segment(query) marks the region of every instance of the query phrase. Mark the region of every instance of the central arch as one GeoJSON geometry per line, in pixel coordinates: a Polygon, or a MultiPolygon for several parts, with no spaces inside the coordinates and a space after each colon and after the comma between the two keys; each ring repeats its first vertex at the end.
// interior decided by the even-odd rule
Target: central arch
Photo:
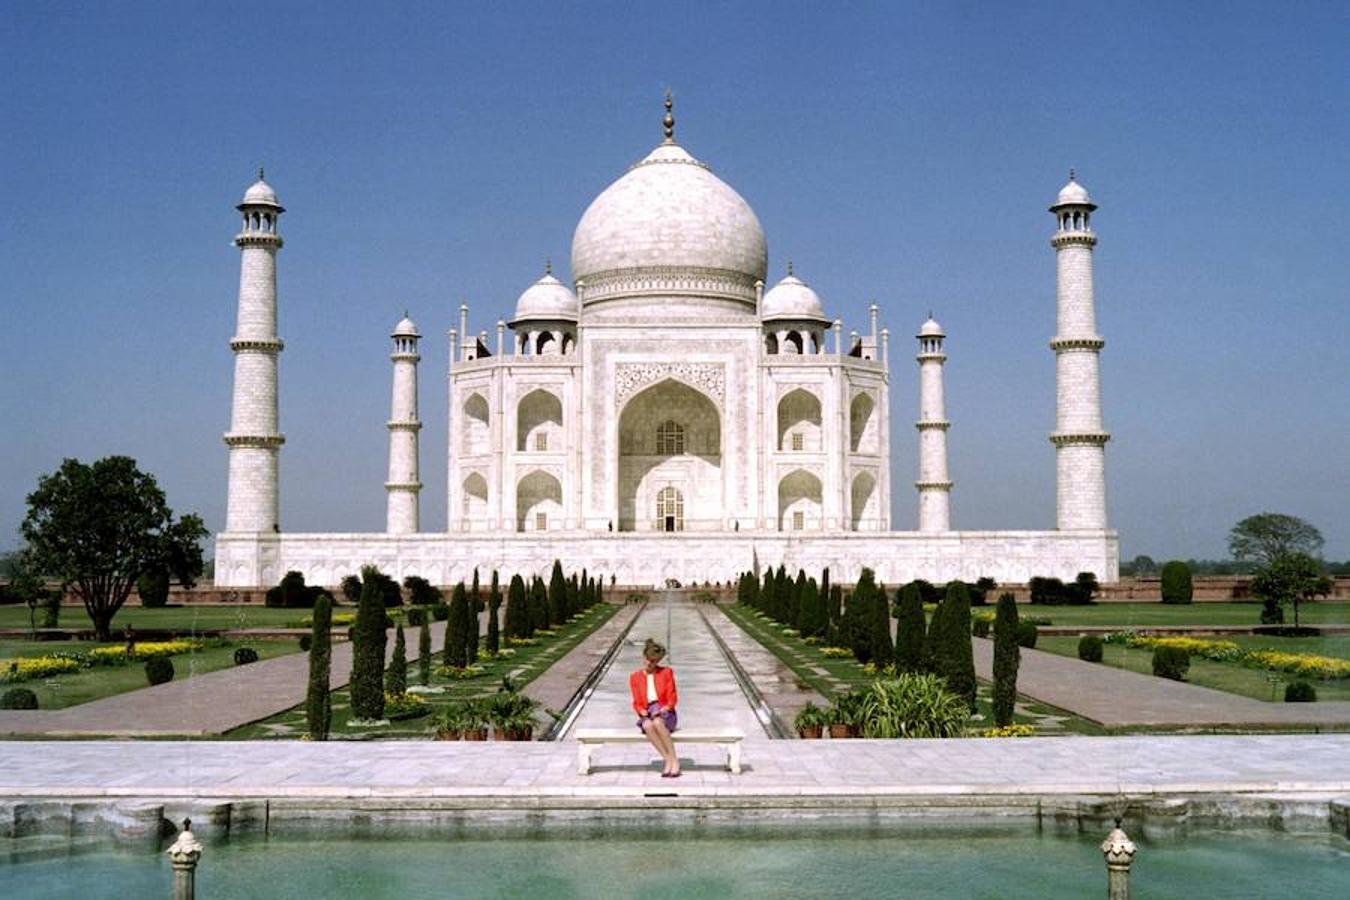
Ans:
{"type": "Polygon", "coordinates": [[[618,499],[619,531],[661,531],[670,525],[665,501],[679,495],[681,512],[678,527],[670,530],[710,530],[722,527],[723,509],[721,414],[711,398],[678,380],[666,379],[641,390],[623,407],[619,420],[618,499]]]}

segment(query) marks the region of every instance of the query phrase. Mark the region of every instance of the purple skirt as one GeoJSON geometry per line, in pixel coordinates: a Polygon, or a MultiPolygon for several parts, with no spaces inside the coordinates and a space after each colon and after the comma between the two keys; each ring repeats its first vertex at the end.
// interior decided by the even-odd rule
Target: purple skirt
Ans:
{"type": "MultiPolygon", "coordinates": [[[[649,716],[654,718],[659,717],[665,724],[668,731],[673,733],[676,729],[677,725],[677,716],[675,710],[669,710],[663,713],[657,713],[661,705],[657,702],[653,702],[648,705],[647,710],[649,716]]],[[[637,725],[640,730],[643,730],[643,719],[637,719],[637,725]]]]}

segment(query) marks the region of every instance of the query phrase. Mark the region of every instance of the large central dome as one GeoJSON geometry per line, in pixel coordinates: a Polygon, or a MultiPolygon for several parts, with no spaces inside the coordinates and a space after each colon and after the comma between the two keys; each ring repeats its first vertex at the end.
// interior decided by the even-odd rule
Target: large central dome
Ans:
{"type": "Polygon", "coordinates": [[[607,188],[590,204],[577,225],[572,246],[572,274],[584,287],[580,290],[583,305],[611,298],[674,293],[729,298],[754,305],[755,281],[763,282],[766,271],[766,245],[763,231],[752,209],[739,194],[672,140],[667,140],[607,188]]]}

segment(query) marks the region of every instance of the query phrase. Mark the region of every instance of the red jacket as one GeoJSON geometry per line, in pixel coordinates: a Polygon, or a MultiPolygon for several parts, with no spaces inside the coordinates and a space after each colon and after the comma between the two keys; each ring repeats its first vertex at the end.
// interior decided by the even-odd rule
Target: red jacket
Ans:
{"type": "MultiPolygon", "coordinates": [[[[669,710],[675,710],[677,701],[677,695],[673,670],[669,667],[660,666],[653,672],[659,705],[669,710]]],[[[633,707],[639,715],[645,715],[648,706],[647,695],[646,669],[639,669],[630,675],[630,690],[632,695],[633,707]]]]}

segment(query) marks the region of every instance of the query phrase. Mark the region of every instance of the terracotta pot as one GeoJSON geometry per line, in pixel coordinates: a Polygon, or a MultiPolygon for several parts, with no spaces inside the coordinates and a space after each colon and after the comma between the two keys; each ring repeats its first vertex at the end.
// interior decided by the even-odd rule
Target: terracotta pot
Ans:
{"type": "Polygon", "coordinates": [[[832,739],[840,739],[852,737],[851,730],[851,726],[844,724],[835,723],[829,726],[829,734],[832,739]]]}
{"type": "Polygon", "coordinates": [[[487,741],[488,732],[486,728],[481,729],[471,729],[463,731],[463,740],[468,741],[487,741]]]}
{"type": "Polygon", "coordinates": [[[454,730],[439,730],[435,732],[435,739],[442,741],[451,741],[460,740],[461,736],[461,732],[454,730]]]}
{"type": "Polygon", "coordinates": [[[502,739],[508,741],[528,741],[532,739],[532,728],[528,728],[521,729],[508,729],[503,732],[502,739]]]}
{"type": "Polygon", "coordinates": [[[797,729],[799,737],[803,739],[818,739],[822,737],[823,729],[819,726],[808,726],[806,727],[801,727],[797,729]]]}
{"type": "Polygon", "coordinates": [[[848,732],[847,736],[850,738],[858,738],[862,736],[862,730],[859,726],[849,725],[848,728],[848,732]]]}

